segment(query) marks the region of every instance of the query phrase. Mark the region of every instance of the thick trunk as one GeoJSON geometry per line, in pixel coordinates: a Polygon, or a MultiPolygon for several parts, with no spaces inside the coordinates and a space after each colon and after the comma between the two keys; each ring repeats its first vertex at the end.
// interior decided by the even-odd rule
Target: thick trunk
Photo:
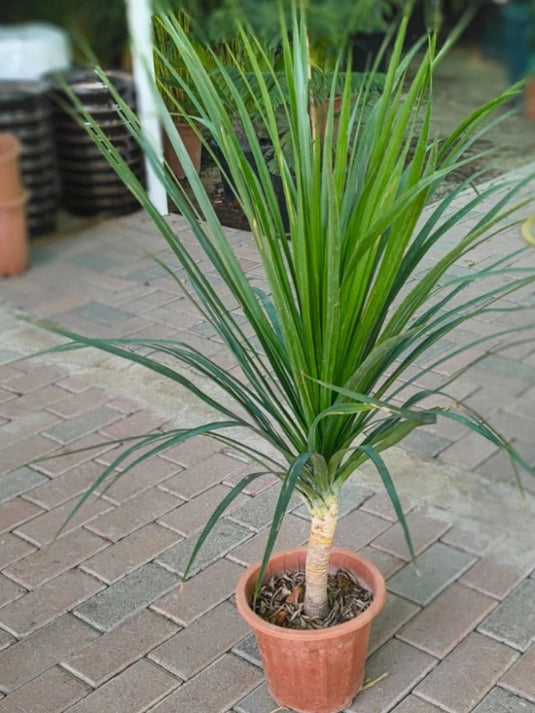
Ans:
{"type": "Polygon", "coordinates": [[[311,510],[311,524],[306,561],[306,576],[305,613],[314,618],[323,617],[328,613],[327,586],[330,556],[338,514],[338,501],[336,500],[327,505],[311,510]]]}

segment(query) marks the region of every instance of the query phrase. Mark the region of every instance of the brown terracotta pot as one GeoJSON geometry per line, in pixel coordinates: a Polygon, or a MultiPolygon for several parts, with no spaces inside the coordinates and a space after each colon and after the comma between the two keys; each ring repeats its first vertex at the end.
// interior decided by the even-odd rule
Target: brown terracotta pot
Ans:
{"type": "MultiPolygon", "coordinates": [[[[176,127],[195,168],[198,174],[201,168],[202,146],[200,138],[192,128],[187,123],[177,122],[176,127]]],[[[169,164],[174,175],[181,180],[186,177],[178,157],[175,152],[167,135],[168,134],[164,134],[164,155],[165,159],[169,164]]]]}
{"type": "Polygon", "coordinates": [[[10,134],[4,133],[0,135],[0,203],[13,200],[21,196],[23,190],[20,176],[19,157],[21,150],[21,145],[18,139],[10,134]]]}
{"type": "MultiPolygon", "coordinates": [[[[330,100],[326,100],[321,104],[320,104],[315,107],[316,113],[316,118],[318,133],[321,139],[324,139],[325,134],[330,103],[330,100]]],[[[342,96],[335,96],[334,99],[333,135],[336,139],[338,133],[339,117],[342,101],[342,96]]]]}
{"type": "MultiPolygon", "coordinates": [[[[334,548],[331,557],[331,567],[334,572],[340,567],[346,568],[355,574],[362,585],[373,592],[374,598],[369,608],[356,618],[346,623],[320,630],[292,630],[270,624],[255,614],[250,605],[260,566],[256,564],[248,569],[242,576],[237,586],[236,602],[239,612],[254,630],[269,691],[278,704],[302,713],[337,713],[347,708],[361,687],[364,679],[364,668],[372,619],[379,613],[386,600],[386,587],[384,579],[376,567],[363,557],[349,550],[334,548]]],[[[306,548],[299,548],[278,553],[270,559],[266,572],[266,579],[275,573],[304,570],[306,548]]]]}
{"type": "Polygon", "coordinates": [[[28,246],[25,207],[28,197],[28,193],[22,193],[17,199],[0,203],[0,276],[13,275],[23,271],[28,265],[28,246]]]}

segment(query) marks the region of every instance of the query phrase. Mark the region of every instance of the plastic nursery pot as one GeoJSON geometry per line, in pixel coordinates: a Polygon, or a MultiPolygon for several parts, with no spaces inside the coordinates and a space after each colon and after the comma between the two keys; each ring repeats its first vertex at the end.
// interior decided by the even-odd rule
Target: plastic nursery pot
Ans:
{"type": "MultiPolygon", "coordinates": [[[[238,582],[236,593],[236,604],[239,612],[254,631],[260,653],[269,692],[278,704],[302,713],[337,713],[348,707],[362,686],[371,623],[383,607],[386,599],[386,587],[384,579],[376,567],[365,558],[349,550],[333,548],[331,558],[331,571],[343,567],[354,573],[360,584],[373,592],[373,601],[367,610],[352,620],[332,627],[316,630],[292,630],[272,625],[254,613],[250,605],[260,566],[257,564],[247,569],[238,582]]],[[[278,553],[269,560],[265,578],[286,571],[303,571],[305,566],[306,548],[299,548],[278,553]]]]}
{"type": "Polygon", "coordinates": [[[28,245],[25,206],[28,199],[28,193],[22,193],[19,197],[11,201],[0,202],[0,276],[8,276],[22,272],[28,265],[28,245]]]}
{"type": "Polygon", "coordinates": [[[20,197],[23,191],[20,177],[19,156],[21,152],[21,145],[18,139],[13,135],[4,133],[0,135],[0,203],[11,201],[20,197]]]}

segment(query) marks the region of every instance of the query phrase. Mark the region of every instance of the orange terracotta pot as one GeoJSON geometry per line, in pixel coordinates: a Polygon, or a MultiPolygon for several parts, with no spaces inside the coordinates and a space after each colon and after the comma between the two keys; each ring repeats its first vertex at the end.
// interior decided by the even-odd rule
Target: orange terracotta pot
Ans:
{"type": "MultiPolygon", "coordinates": [[[[201,168],[202,146],[200,138],[192,128],[187,123],[177,122],[176,127],[195,168],[198,174],[201,168]]],[[[168,134],[164,134],[164,156],[175,176],[180,179],[185,178],[185,174],[179,159],[175,152],[167,135],[168,134]]]]}
{"type": "Polygon", "coordinates": [[[20,176],[19,157],[21,150],[21,145],[18,139],[14,136],[10,134],[0,134],[0,203],[14,200],[20,197],[23,191],[20,176]]]}
{"type": "Polygon", "coordinates": [[[28,197],[28,193],[23,193],[15,200],[0,202],[0,276],[10,276],[21,272],[27,267],[29,254],[25,211],[25,207],[28,197]]]}
{"type": "MultiPolygon", "coordinates": [[[[239,612],[254,630],[269,691],[278,704],[302,713],[337,713],[348,707],[362,686],[371,623],[386,601],[386,587],[384,579],[376,567],[363,557],[349,550],[333,548],[330,567],[334,572],[340,567],[346,568],[355,574],[361,584],[374,593],[373,602],[367,610],[349,622],[320,630],[290,630],[270,624],[254,613],[250,605],[260,566],[256,563],[243,574],[237,586],[236,602],[239,612]]],[[[266,579],[275,573],[304,570],[306,549],[299,548],[278,553],[271,558],[266,571],[266,579]]]]}

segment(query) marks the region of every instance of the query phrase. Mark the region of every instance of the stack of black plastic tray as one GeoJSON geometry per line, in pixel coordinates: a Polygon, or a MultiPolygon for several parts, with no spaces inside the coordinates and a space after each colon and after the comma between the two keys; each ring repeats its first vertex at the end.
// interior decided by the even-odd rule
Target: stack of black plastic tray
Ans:
{"type": "Polygon", "coordinates": [[[0,132],[13,134],[20,140],[22,147],[20,162],[23,183],[29,194],[26,210],[27,223],[29,235],[35,237],[55,230],[56,226],[59,188],[51,104],[48,95],[48,85],[43,82],[11,82],[1,81],[0,86],[0,132]]]}
{"type": "MultiPolygon", "coordinates": [[[[79,215],[123,215],[139,209],[139,204],[111,167],[97,145],[80,122],[84,112],[75,106],[63,84],[67,85],[85,111],[89,113],[118,150],[136,176],[143,182],[144,173],[142,152],[118,114],[116,102],[109,91],[92,70],[74,70],[63,75],[61,80],[54,82],[51,95],[54,100],[54,125],[61,185],[61,199],[63,206],[73,213],[79,215]]],[[[106,74],[116,90],[129,105],[135,110],[135,96],[132,76],[122,71],[111,71],[106,74]]]]}

